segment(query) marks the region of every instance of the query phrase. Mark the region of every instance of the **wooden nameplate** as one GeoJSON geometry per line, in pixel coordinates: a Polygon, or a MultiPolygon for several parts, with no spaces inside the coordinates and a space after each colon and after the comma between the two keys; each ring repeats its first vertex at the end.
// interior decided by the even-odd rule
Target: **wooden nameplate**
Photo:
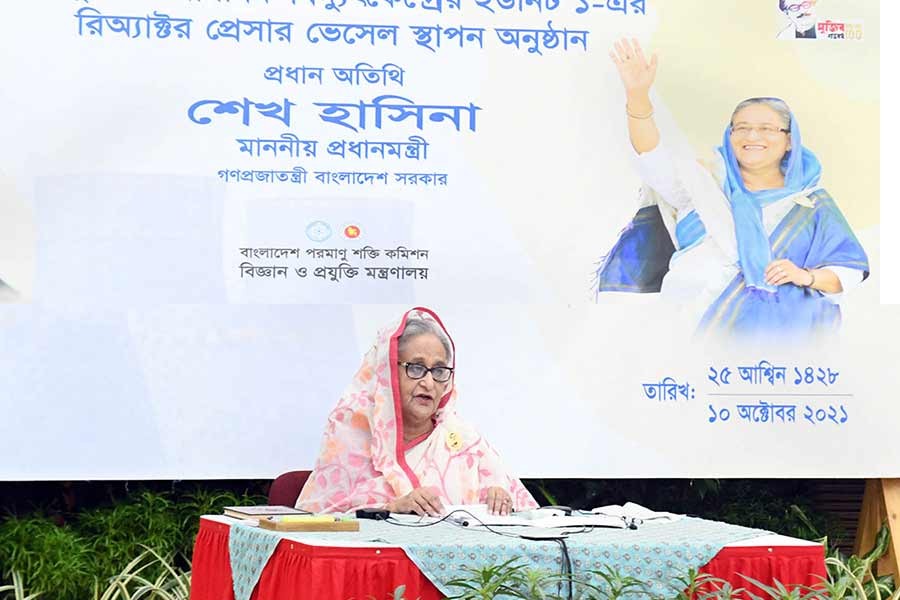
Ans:
{"type": "Polygon", "coordinates": [[[276,531],[295,531],[318,532],[343,531],[359,531],[359,521],[354,519],[352,520],[340,520],[324,522],[320,521],[284,521],[264,519],[259,519],[259,526],[264,529],[276,531]]]}

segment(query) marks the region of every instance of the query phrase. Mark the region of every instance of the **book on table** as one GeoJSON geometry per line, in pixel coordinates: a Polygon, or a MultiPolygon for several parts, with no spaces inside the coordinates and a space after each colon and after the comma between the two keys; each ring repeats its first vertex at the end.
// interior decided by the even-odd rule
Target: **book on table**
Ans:
{"type": "Polygon", "coordinates": [[[304,515],[309,513],[305,511],[291,507],[275,505],[256,505],[252,506],[228,506],[223,508],[223,515],[241,519],[263,519],[272,516],[297,515],[304,515]]]}
{"type": "Polygon", "coordinates": [[[359,531],[360,527],[357,519],[350,517],[340,517],[332,515],[321,515],[307,514],[305,515],[293,515],[273,516],[259,519],[258,523],[261,528],[276,531],[289,531],[296,532],[300,531],[313,532],[346,531],[359,531]]]}

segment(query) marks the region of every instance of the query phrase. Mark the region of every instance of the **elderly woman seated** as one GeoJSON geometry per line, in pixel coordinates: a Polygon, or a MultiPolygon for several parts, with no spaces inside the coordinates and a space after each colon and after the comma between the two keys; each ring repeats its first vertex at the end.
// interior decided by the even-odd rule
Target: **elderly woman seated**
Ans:
{"type": "Polygon", "coordinates": [[[479,433],[455,414],[456,392],[453,379],[454,347],[438,317],[426,308],[411,309],[398,322],[381,331],[359,370],[329,417],[318,461],[298,500],[296,507],[315,512],[345,512],[363,507],[386,508],[391,512],[442,515],[445,505],[485,503],[494,515],[538,506],[519,480],[508,475],[497,453],[479,433]]]}

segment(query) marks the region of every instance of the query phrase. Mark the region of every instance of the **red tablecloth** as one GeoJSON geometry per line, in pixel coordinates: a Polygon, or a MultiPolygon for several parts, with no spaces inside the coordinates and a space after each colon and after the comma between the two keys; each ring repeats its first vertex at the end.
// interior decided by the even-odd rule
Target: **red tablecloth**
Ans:
{"type": "MultiPolygon", "coordinates": [[[[388,600],[398,585],[405,585],[405,599],[438,600],[442,595],[400,548],[364,548],[315,546],[282,539],[268,562],[252,595],[252,600],[288,600],[310,598],[321,600],[364,600],[369,598],[388,600]]],[[[767,584],[777,580],[787,585],[816,585],[825,574],[824,549],[821,545],[797,546],[730,546],[720,551],[701,571],[729,581],[736,587],[743,587],[761,593],[737,573],[742,573],[767,584]]],[[[193,553],[191,600],[234,600],[228,545],[230,525],[202,518],[193,553]]]]}

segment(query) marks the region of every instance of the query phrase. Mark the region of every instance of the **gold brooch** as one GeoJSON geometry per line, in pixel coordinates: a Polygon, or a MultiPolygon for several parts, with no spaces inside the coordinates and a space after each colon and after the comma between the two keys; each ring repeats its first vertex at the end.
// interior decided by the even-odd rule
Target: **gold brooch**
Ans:
{"type": "Polygon", "coordinates": [[[446,439],[446,444],[448,448],[453,451],[458,451],[462,445],[462,441],[457,433],[452,431],[447,434],[446,439]]]}

